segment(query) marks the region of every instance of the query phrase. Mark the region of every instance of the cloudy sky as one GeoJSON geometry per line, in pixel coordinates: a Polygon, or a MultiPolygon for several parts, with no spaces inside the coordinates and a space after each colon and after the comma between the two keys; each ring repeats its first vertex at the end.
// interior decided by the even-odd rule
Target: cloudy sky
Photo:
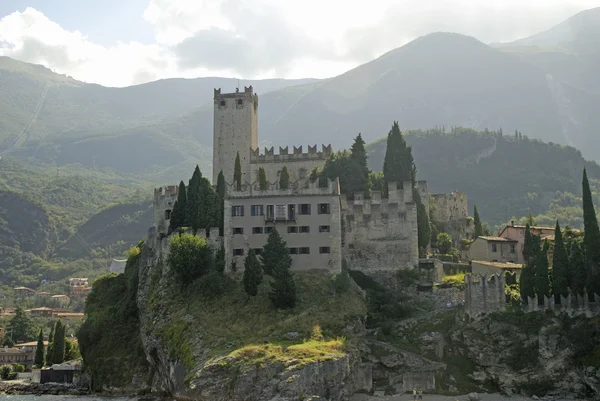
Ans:
{"type": "Polygon", "coordinates": [[[474,36],[483,42],[510,41],[545,30],[582,10],[600,6],[599,0],[389,0],[0,0],[0,54],[21,60],[45,65],[57,72],[70,75],[77,79],[112,86],[123,86],[171,77],[222,76],[244,78],[284,77],[289,78],[333,76],[374,58],[419,36],[436,31],[452,31],[474,36]]]}

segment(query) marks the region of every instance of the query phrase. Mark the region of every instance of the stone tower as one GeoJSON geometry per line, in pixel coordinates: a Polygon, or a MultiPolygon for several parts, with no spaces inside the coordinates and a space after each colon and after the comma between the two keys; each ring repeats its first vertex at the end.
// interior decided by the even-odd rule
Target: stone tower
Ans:
{"type": "Polygon", "coordinates": [[[250,163],[251,149],[256,149],[258,145],[258,122],[257,118],[258,96],[254,94],[252,86],[244,88],[244,92],[239,92],[222,94],[220,88],[214,90],[213,156],[213,185],[216,185],[219,172],[223,171],[226,182],[232,183],[236,154],[239,152],[242,169],[242,183],[255,181],[251,176],[250,163]]]}

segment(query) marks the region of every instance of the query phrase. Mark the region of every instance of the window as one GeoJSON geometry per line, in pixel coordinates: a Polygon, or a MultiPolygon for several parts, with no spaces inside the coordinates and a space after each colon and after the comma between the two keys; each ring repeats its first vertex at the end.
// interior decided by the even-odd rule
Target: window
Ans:
{"type": "Polygon", "coordinates": [[[294,254],[294,255],[299,253],[298,250],[298,248],[289,248],[289,254],[294,254]]]}
{"type": "Polygon", "coordinates": [[[516,248],[515,244],[510,244],[510,252],[511,254],[515,254],[516,250],[516,248]]]}
{"type": "Polygon", "coordinates": [[[308,226],[301,226],[300,229],[300,233],[309,233],[310,231],[310,227],[308,226]]]}
{"type": "Polygon", "coordinates": [[[298,226],[289,226],[287,232],[290,233],[298,233],[298,226]]]}
{"type": "Polygon", "coordinates": [[[165,210],[165,218],[166,220],[170,220],[171,216],[171,210],[165,210]]]}
{"type": "Polygon", "coordinates": [[[287,218],[287,206],[285,205],[275,205],[275,220],[280,221],[285,221],[287,218]]]}
{"type": "Polygon", "coordinates": [[[296,205],[294,204],[290,204],[287,206],[288,216],[288,220],[291,221],[295,221],[296,219],[296,205]]]}
{"type": "Polygon", "coordinates": [[[299,214],[302,215],[310,215],[311,213],[311,204],[300,204],[299,207],[299,214]]]}
{"type": "Polygon", "coordinates": [[[234,227],[233,229],[233,233],[234,235],[239,234],[243,234],[243,228],[241,227],[234,227]]]}
{"type": "Polygon", "coordinates": [[[330,247],[320,247],[319,249],[319,253],[322,254],[329,254],[330,252],[330,247]]]}
{"type": "Polygon", "coordinates": [[[263,205],[252,205],[251,208],[251,216],[263,216],[264,214],[264,212],[263,205]]]}
{"type": "Polygon", "coordinates": [[[318,206],[318,214],[330,214],[330,204],[328,203],[319,203],[318,206]]]}
{"type": "Polygon", "coordinates": [[[226,101],[225,100],[221,100],[220,102],[220,106],[226,106],[226,101]]]}
{"type": "Polygon", "coordinates": [[[255,234],[262,234],[263,232],[263,227],[253,227],[252,229],[252,233],[255,234]]]}
{"type": "Polygon", "coordinates": [[[243,100],[242,99],[238,99],[236,103],[238,104],[236,105],[243,105],[243,100]]]}
{"type": "Polygon", "coordinates": [[[330,226],[328,225],[323,225],[319,226],[319,232],[324,233],[329,233],[330,231],[330,226]]]}
{"type": "Polygon", "coordinates": [[[262,254],[263,250],[263,248],[255,248],[253,249],[256,255],[258,256],[262,254]]]}
{"type": "Polygon", "coordinates": [[[244,249],[239,248],[237,249],[233,249],[233,255],[236,256],[243,256],[244,254],[244,249]]]}
{"type": "Polygon", "coordinates": [[[273,221],[274,219],[274,205],[267,205],[266,208],[266,220],[269,221],[273,221]]]}
{"type": "Polygon", "coordinates": [[[299,253],[302,254],[310,254],[310,248],[308,247],[300,247],[299,249],[299,253]]]}
{"type": "Polygon", "coordinates": [[[491,243],[491,252],[497,252],[497,244],[493,243],[492,245],[491,243]]]}
{"type": "Polygon", "coordinates": [[[273,227],[266,227],[264,228],[264,232],[265,234],[269,234],[273,231],[273,227]]]}
{"type": "Polygon", "coordinates": [[[232,206],[232,217],[239,217],[244,216],[244,206],[232,206]]]}

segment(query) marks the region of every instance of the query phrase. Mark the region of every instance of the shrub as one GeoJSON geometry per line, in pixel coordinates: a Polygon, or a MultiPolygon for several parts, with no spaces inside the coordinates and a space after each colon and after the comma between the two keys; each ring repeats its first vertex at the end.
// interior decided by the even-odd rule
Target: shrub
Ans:
{"type": "Polygon", "coordinates": [[[10,365],[3,365],[1,366],[0,367],[0,377],[1,379],[6,380],[8,379],[11,372],[11,368],[10,365]]]}
{"type": "Polygon", "coordinates": [[[197,278],[211,270],[213,260],[211,251],[204,239],[192,234],[175,235],[169,242],[169,255],[168,262],[173,272],[179,279],[182,284],[187,285],[192,282],[197,278]]]}
{"type": "Polygon", "coordinates": [[[17,363],[15,363],[12,366],[13,373],[14,372],[22,373],[25,372],[25,366],[21,364],[17,363]]]}

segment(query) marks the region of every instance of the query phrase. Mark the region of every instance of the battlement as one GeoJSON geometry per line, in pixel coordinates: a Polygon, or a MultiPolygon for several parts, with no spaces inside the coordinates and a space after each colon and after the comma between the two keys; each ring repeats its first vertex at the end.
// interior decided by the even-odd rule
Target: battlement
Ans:
{"type": "Polygon", "coordinates": [[[172,209],[177,199],[179,186],[175,185],[170,185],[168,186],[162,186],[154,189],[154,220],[153,218],[154,225],[160,233],[166,233],[168,230],[172,209]]]}
{"type": "Polygon", "coordinates": [[[504,273],[496,273],[489,275],[483,274],[469,274],[465,275],[465,305],[466,313],[472,317],[477,317],[492,312],[504,310],[506,306],[505,283],[505,278],[504,273]]]}
{"type": "Polygon", "coordinates": [[[379,214],[384,215],[396,212],[401,212],[406,210],[408,205],[414,205],[412,186],[410,181],[398,183],[392,182],[388,183],[388,199],[383,198],[380,191],[373,191],[370,199],[364,199],[364,194],[354,194],[354,200],[348,200],[344,194],[342,197],[342,209],[347,216],[357,217],[375,215],[379,214]]]}
{"type": "Polygon", "coordinates": [[[159,200],[165,200],[176,199],[178,194],[178,189],[180,188],[176,185],[171,185],[167,186],[162,186],[154,189],[154,195],[155,203],[159,200]]]}
{"type": "Polygon", "coordinates": [[[319,180],[313,181],[306,179],[301,179],[291,182],[288,189],[282,189],[278,187],[278,182],[268,184],[268,190],[260,190],[258,181],[251,183],[247,182],[241,185],[241,190],[237,190],[235,184],[226,184],[226,198],[231,199],[237,198],[266,197],[297,196],[333,195],[338,197],[340,194],[339,177],[334,180],[327,179],[326,182],[319,180]]]}
{"type": "Polygon", "coordinates": [[[317,144],[313,146],[308,145],[308,153],[303,153],[303,146],[293,146],[293,153],[289,153],[289,145],[283,148],[279,146],[279,154],[274,154],[274,147],[264,149],[264,154],[260,154],[260,148],[250,149],[250,164],[265,163],[276,163],[300,161],[311,160],[326,160],[333,152],[331,144],[327,145],[322,145],[321,151],[317,151],[317,144]]]}
{"type": "Polygon", "coordinates": [[[258,106],[258,95],[253,92],[253,86],[244,87],[244,91],[240,92],[238,87],[235,93],[222,93],[220,88],[214,90],[214,103],[218,110],[230,107],[235,107],[239,109],[244,107],[244,103],[250,102],[254,105],[255,111],[258,106]]]}

